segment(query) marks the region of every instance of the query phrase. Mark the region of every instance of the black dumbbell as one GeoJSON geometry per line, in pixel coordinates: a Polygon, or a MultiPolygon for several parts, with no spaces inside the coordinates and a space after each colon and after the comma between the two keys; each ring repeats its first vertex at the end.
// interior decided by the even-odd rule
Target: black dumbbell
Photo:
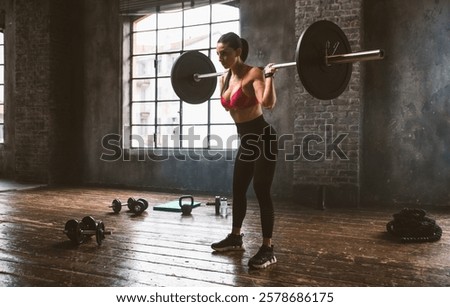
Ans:
{"type": "Polygon", "coordinates": [[[68,220],[65,225],[64,232],[73,243],[79,244],[83,243],[86,239],[94,235],[96,236],[97,245],[101,245],[103,240],[105,239],[105,235],[110,235],[113,233],[110,231],[106,231],[103,221],[96,221],[92,216],[85,216],[81,222],[74,219],[68,220]]]}
{"type": "Polygon", "coordinates": [[[148,202],[144,199],[140,198],[137,200],[131,197],[127,200],[127,205],[122,204],[120,200],[118,199],[114,199],[110,207],[112,208],[115,213],[119,213],[121,210],[122,206],[127,206],[130,211],[136,214],[140,214],[148,208],[148,202]]]}
{"type": "Polygon", "coordinates": [[[148,203],[145,199],[141,198],[140,198],[136,200],[135,199],[130,197],[127,201],[128,206],[131,211],[136,214],[140,214],[148,208],[148,203]]]}

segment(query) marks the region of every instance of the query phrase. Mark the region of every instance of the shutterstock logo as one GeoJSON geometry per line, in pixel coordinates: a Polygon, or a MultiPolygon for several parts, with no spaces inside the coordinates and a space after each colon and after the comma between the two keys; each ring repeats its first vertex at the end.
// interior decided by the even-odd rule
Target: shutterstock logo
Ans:
{"type": "MultiPolygon", "coordinates": [[[[125,161],[131,161],[131,157],[136,156],[137,161],[165,161],[169,159],[199,161],[204,160],[215,161],[224,159],[233,160],[234,156],[232,147],[237,148],[239,144],[238,136],[234,135],[224,140],[219,135],[210,135],[202,141],[200,136],[194,134],[193,129],[188,129],[188,133],[183,135],[176,134],[160,136],[162,140],[162,148],[145,147],[144,137],[137,135],[131,135],[131,139],[136,146],[135,153],[129,149],[125,150],[122,145],[122,136],[118,134],[109,134],[104,136],[101,141],[103,151],[99,159],[106,162],[125,161]],[[193,144],[198,144],[201,140],[204,148],[196,148],[193,144]],[[181,138],[186,148],[179,148],[181,138]],[[168,144],[173,144],[171,148],[168,144]]],[[[255,136],[254,142],[269,142],[261,146],[271,149],[269,158],[273,157],[273,152],[278,152],[277,159],[282,159],[286,161],[295,161],[302,160],[312,162],[337,159],[342,160],[349,160],[348,156],[343,150],[341,146],[349,133],[340,133],[335,135],[333,125],[325,125],[325,129],[322,134],[318,133],[304,133],[290,134],[255,136]],[[299,138],[299,134],[304,136],[299,138]]],[[[255,151],[248,154],[258,156],[266,153],[258,151],[257,145],[246,148],[255,151]]]]}

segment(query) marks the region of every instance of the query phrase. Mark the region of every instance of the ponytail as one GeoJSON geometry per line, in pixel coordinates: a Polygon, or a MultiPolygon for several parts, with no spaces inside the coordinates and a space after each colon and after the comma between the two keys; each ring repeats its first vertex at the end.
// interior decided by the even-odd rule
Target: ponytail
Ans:
{"type": "Polygon", "coordinates": [[[249,45],[247,41],[245,39],[241,38],[240,37],[242,48],[241,46],[242,52],[240,57],[243,62],[247,59],[249,51],[249,45]]]}

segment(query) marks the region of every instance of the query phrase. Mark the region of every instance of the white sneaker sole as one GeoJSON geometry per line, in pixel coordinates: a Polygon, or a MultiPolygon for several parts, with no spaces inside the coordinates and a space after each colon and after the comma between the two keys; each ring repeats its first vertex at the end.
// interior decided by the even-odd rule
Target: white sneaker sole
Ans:
{"type": "Polygon", "coordinates": [[[270,260],[269,260],[262,264],[256,265],[258,264],[250,264],[249,262],[249,266],[253,268],[262,269],[267,267],[273,264],[277,263],[277,260],[275,256],[270,260]]]}
{"type": "Polygon", "coordinates": [[[231,246],[220,248],[213,248],[214,250],[218,252],[233,251],[245,251],[245,249],[242,245],[240,246],[231,246]]]}

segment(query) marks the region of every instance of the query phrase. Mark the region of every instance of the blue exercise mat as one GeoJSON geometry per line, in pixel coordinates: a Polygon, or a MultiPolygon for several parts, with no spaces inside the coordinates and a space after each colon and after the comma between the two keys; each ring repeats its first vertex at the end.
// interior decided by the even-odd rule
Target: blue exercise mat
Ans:
{"type": "MultiPolygon", "coordinates": [[[[178,212],[182,212],[179,204],[179,200],[175,200],[177,201],[173,201],[158,205],[153,206],[153,210],[159,211],[178,212]]],[[[194,202],[193,207],[194,208],[200,206],[201,203],[199,202],[194,202]]]]}

